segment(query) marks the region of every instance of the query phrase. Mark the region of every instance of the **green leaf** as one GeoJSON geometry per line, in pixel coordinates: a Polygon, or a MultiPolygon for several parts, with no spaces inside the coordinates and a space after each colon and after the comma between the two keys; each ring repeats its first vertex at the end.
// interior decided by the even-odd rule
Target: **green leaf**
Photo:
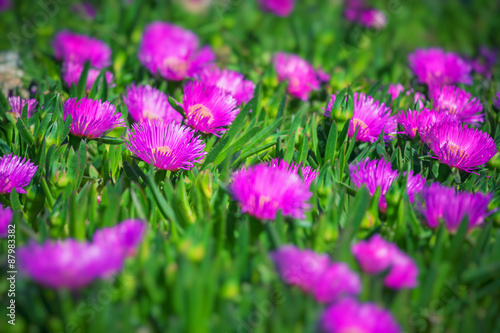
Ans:
{"type": "Polygon", "coordinates": [[[182,115],[185,120],[187,117],[183,108],[175,99],[170,96],[168,96],[168,101],[171,106],[180,114],[182,115]]]}
{"type": "Polygon", "coordinates": [[[16,126],[19,131],[19,133],[25,142],[30,146],[31,146],[35,143],[35,139],[27,127],[25,123],[22,119],[23,118],[19,118],[16,124],[16,126]]]}
{"type": "MultiPolygon", "coordinates": [[[[72,180],[73,185],[73,189],[76,191],[79,187],[82,180],[85,168],[86,154],[86,145],[84,140],[82,140],[79,145],[78,152],[73,155],[69,158],[68,169],[68,174],[67,172],[68,178],[72,180]]],[[[70,151],[74,152],[72,147],[70,151]]]]}
{"type": "Polygon", "coordinates": [[[226,135],[219,142],[207,155],[204,162],[200,168],[200,170],[204,170],[208,164],[214,162],[217,157],[221,152],[225,146],[226,146],[230,139],[230,137],[226,135]]]}
{"type": "Polygon", "coordinates": [[[325,152],[324,159],[325,162],[330,161],[330,163],[333,167],[333,162],[335,159],[335,149],[337,141],[338,132],[336,122],[332,120],[332,124],[329,131],[325,152]]]}
{"type": "Polygon", "coordinates": [[[84,65],[84,67],[78,82],[77,89],[76,91],[77,95],[76,94],[77,99],[80,99],[84,97],[86,92],[86,88],[88,73],[90,67],[90,63],[88,60],[84,65]]]}

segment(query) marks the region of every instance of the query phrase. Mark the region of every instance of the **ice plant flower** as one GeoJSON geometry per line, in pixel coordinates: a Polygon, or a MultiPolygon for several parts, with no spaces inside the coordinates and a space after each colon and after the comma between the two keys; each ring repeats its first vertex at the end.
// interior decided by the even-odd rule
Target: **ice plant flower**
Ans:
{"type": "Polygon", "coordinates": [[[444,113],[438,113],[425,108],[418,110],[408,110],[407,112],[401,111],[397,116],[397,122],[402,128],[405,135],[412,139],[416,136],[417,132],[418,133],[422,142],[430,142],[429,133],[434,126],[439,123],[449,121],[453,121],[455,118],[444,113]]]}
{"type": "Polygon", "coordinates": [[[168,122],[174,121],[178,123],[182,123],[183,117],[169,104],[167,95],[160,91],[148,85],[144,86],[137,86],[134,83],[126,88],[126,93],[123,97],[124,102],[132,119],[136,122],[145,122],[149,120],[159,119],[168,122]]]}
{"type": "Polygon", "coordinates": [[[196,81],[192,81],[185,84],[184,89],[183,106],[187,118],[185,122],[187,126],[206,134],[213,134],[218,136],[227,130],[225,127],[230,126],[240,110],[237,106],[236,100],[231,96],[227,95],[224,91],[217,87],[213,86],[208,86],[196,81]]]}
{"type": "Polygon", "coordinates": [[[336,262],[330,264],[328,268],[320,275],[313,289],[313,293],[316,301],[327,304],[334,302],[346,296],[355,296],[360,294],[362,289],[361,279],[356,273],[351,270],[347,264],[343,263],[334,263],[336,262]]]}
{"type": "Polygon", "coordinates": [[[83,35],[78,34],[68,31],[63,31],[57,34],[52,45],[54,49],[56,59],[66,62],[72,62],[82,64],[89,61],[91,66],[100,69],[109,66],[111,63],[111,48],[105,43],[99,40],[83,35]]]}
{"type": "Polygon", "coordinates": [[[422,201],[419,205],[419,209],[429,227],[434,228],[438,227],[441,219],[443,221],[447,229],[453,232],[457,230],[464,218],[468,215],[469,229],[483,224],[486,217],[492,214],[495,211],[488,211],[488,206],[492,198],[492,194],[487,194],[467,192],[458,192],[453,188],[446,187],[435,182],[421,191],[422,201]]]}
{"type": "Polygon", "coordinates": [[[278,167],[260,164],[251,167],[240,169],[234,173],[229,188],[233,198],[241,205],[242,211],[262,220],[274,220],[279,209],[284,216],[289,216],[295,218],[305,218],[304,211],[310,208],[309,200],[313,194],[309,190],[309,184],[305,182],[296,174],[278,167]]]}
{"type": "Polygon", "coordinates": [[[277,16],[286,17],[290,15],[294,8],[295,4],[295,0],[258,0],[259,3],[262,10],[266,12],[270,12],[277,16]]]}
{"type": "Polygon", "coordinates": [[[285,245],[270,253],[270,256],[282,280],[287,284],[299,287],[305,292],[313,292],[317,282],[322,274],[327,270],[330,263],[328,255],[324,254],[319,254],[311,250],[302,250],[292,245],[285,245]]]}
{"type": "Polygon", "coordinates": [[[203,68],[215,60],[215,55],[212,50],[208,47],[199,48],[199,39],[193,32],[169,23],[157,21],[152,23],[145,28],[139,48],[138,57],[141,63],[154,75],[159,74],[167,80],[180,81],[188,77],[192,77],[203,68]]]}
{"type": "Polygon", "coordinates": [[[313,90],[318,90],[320,86],[315,69],[305,60],[294,54],[288,54],[280,52],[274,55],[272,60],[280,81],[288,81],[288,85],[287,89],[290,94],[302,100],[307,100],[312,89],[313,90]]]}
{"type": "Polygon", "coordinates": [[[380,235],[376,234],[367,241],[361,241],[351,247],[351,251],[363,271],[369,274],[378,274],[388,269],[391,265],[393,254],[396,249],[395,245],[388,242],[381,238],[380,235]]]}
{"type": "Polygon", "coordinates": [[[386,203],[385,196],[394,180],[398,177],[398,171],[392,170],[391,164],[383,159],[370,161],[368,157],[359,162],[349,165],[349,172],[351,177],[351,181],[356,187],[360,188],[364,185],[366,185],[370,195],[374,195],[379,186],[381,190],[380,206],[382,210],[385,210],[387,204],[386,203]]]}
{"type": "Polygon", "coordinates": [[[495,49],[490,49],[485,46],[481,46],[479,50],[479,56],[471,61],[469,61],[474,71],[483,75],[487,78],[491,78],[491,75],[497,59],[498,51],[495,49]]]}
{"type": "Polygon", "coordinates": [[[369,28],[380,29],[384,28],[388,24],[387,17],[382,11],[377,9],[371,8],[363,10],[359,13],[358,23],[364,26],[369,28]]]}
{"type": "Polygon", "coordinates": [[[345,298],[329,306],[323,313],[319,321],[318,326],[319,332],[325,333],[400,333],[401,329],[389,311],[383,309],[373,303],[361,303],[351,298],[345,298]]]}
{"type": "Polygon", "coordinates": [[[0,194],[4,194],[11,193],[12,189],[15,189],[17,193],[27,193],[23,188],[29,184],[37,169],[37,167],[28,159],[24,158],[11,154],[0,157],[0,194]]]}
{"type": "Polygon", "coordinates": [[[496,97],[493,102],[496,107],[500,109],[500,92],[497,92],[496,97]]]}
{"type": "Polygon", "coordinates": [[[215,86],[223,90],[227,94],[233,97],[237,102],[237,104],[246,103],[254,96],[255,84],[249,80],[245,80],[244,75],[240,73],[226,69],[221,69],[212,65],[212,67],[207,67],[201,71],[197,76],[198,80],[209,86],[215,86]]]}
{"type": "Polygon", "coordinates": [[[3,208],[0,204],[0,237],[3,238],[7,237],[9,233],[9,225],[11,224],[12,220],[13,213],[11,209],[9,207],[3,208]]]}
{"type": "Polygon", "coordinates": [[[408,289],[415,288],[418,284],[418,276],[419,272],[418,267],[414,260],[406,254],[401,251],[395,246],[391,258],[391,267],[388,274],[384,280],[384,285],[392,289],[408,289]]]}
{"type": "Polygon", "coordinates": [[[466,61],[456,54],[437,48],[431,48],[427,49],[418,49],[408,57],[410,68],[414,73],[416,75],[419,82],[426,84],[433,89],[441,87],[445,85],[451,85],[459,83],[470,84],[472,83],[472,78],[470,74],[471,70],[471,66],[466,61]]]}
{"type": "Polygon", "coordinates": [[[391,95],[392,100],[394,100],[402,93],[400,92],[404,92],[405,89],[403,85],[399,83],[395,84],[391,84],[389,85],[388,94],[391,95]]]}
{"type": "MultiPolygon", "coordinates": [[[[366,142],[375,142],[383,131],[386,134],[384,139],[389,140],[395,132],[397,126],[394,117],[390,117],[391,109],[383,103],[380,103],[371,97],[362,93],[354,92],[354,112],[349,126],[348,133],[349,137],[353,137],[356,130],[358,130],[356,140],[366,142]]],[[[325,116],[331,116],[332,108],[337,96],[333,94],[329,103],[325,111],[325,116]]]]}
{"type": "Polygon", "coordinates": [[[290,172],[292,174],[298,174],[299,169],[300,169],[304,182],[309,186],[315,179],[318,175],[320,173],[309,166],[303,166],[299,163],[297,164],[293,162],[289,163],[288,161],[284,160],[280,160],[276,158],[271,161],[269,165],[276,168],[290,172]]]}
{"type": "Polygon", "coordinates": [[[11,0],[0,0],[0,12],[5,11],[9,9],[10,9],[11,5],[11,0]]]}
{"type": "Polygon", "coordinates": [[[329,257],[324,254],[319,254],[311,250],[303,250],[291,245],[285,245],[270,254],[271,258],[275,265],[280,276],[284,282],[290,285],[299,287],[305,292],[311,294],[318,302],[329,303],[348,295],[358,295],[361,291],[361,281],[358,275],[349,269],[348,265],[344,263],[340,263],[330,262],[329,257]]]}
{"type": "MultiPolygon", "coordinates": [[[[65,62],[62,66],[62,77],[67,86],[70,87],[73,85],[77,86],[84,69],[84,64],[76,62],[65,62]]],[[[89,68],[87,75],[86,88],[86,92],[90,91],[95,81],[99,76],[102,71],[94,68],[89,68]]],[[[104,75],[108,85],[111,85],[114,79],[113,73],[106,71],[104,75]]]]}
{"type": "Polygon", "coordinates": [[[114,249],[120,251],[124,257],[130,257],[134,255],[137,247],[141,242],[145,233],[146,225],[142,220],[126,220],[113,227],[100,229],[93,235],[93,242],[96,244],[102,244],[105,246],[110,246],[114,249]]]}
{"type": "Polygon", "coordinates": [[[433,102],[433,106],[437,112],[443,112],[455,116],[459,121],[471,124],[475,124],[484,122],[484,116],[483,107],[478,98],[472,98],[471,94],[457,87],[451,86],[445,86],[438,90],[437,89],[432,92],[433,102]]]}
{"type": "Polygon", "coordinates": [[[84,137],[92,139],[101,137],[106,133],[118,127],[125,127],[125,122],[121,117],[121,113],[115,113],[115,106],[106,101],[97,100],[95,101],[84,96],[82,99],[71,98],[64,102],[63,107],[63,115],[65,120],[69,114],[72,116],[72,122],[70,132],[74,135],[80,137],[84,137]]]}
{"type": "Polygon", "coordinates": [[[158,168],[164,170],[176,171],[180,169],[189,170],[193,168],[195,163],[200,163],[202,157],[206,154],[203,150],[205,146],[203,142],[192,130],[185,126],[173,122],[167,123],[160,120],[146,121],[148,122],[138,123],[134,124],[131,131],[128,132],[125,145],[133,154],[147,163],[151,163],[158,168]]]}
{"type": "Polygon", "coordinates": [[[423,176],[419,174],[414,174],[413,171],[408,171],[410,172],[405,172],[403,175],[407,177],[407,191],[410,203],[413,203],[415,198],[415,194],[420,193],[424,187],[424,186],[426,182],[426,178],[423,176]]]}
{"type": "Polygon", "coordinates": [[[24,105],[28,104],[27,109],[27,114],[29,119],[32,116],[35,111],[38,104],[38,103],[35,99],[31,99],[27,100],[18,96],[16,97],[9,97],[8,100],[11,107],[11,111],[10,112],[17,118],[21,116],[24,105]]]}
{"type": "Polygon", "coordinates": [[[106,278],[117,272],[122,267],[123,261],[123,257],[109,245],[105,246],[83,242],[79,242],[73,239],[68,239],[64,241],[51,242],[49,241],[43,244],[39,244],[32,242],[25,246],[19,249],[20,272],[31,277],[35,281],[45,286],[52,288],[59,288],[78,289],[90,283],[95,279],[106,278]]]}
{"type": "Polygon", "coordinates": [[[431,131],[429,146],[440,162],[452,167],[458,168],[467,172],[471,172],[478,167],[487,163],[497,152],[496,143],[488,134],[477,129],[468,128],[466,124],[462,124],[457,122],[444,122],[435,126],[431,131]]]}

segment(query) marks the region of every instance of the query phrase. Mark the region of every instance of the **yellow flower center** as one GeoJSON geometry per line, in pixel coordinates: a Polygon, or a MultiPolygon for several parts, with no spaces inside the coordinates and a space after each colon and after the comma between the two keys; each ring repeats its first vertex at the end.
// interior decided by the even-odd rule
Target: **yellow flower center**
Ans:
{"type": "Polygon", "coordinates": [[[150,120],[161,119],[161,117],[160,117],[156,114],[148,110],[144,110],[143,113],[143,115],[145,118],[150,120]]]}
{"type": "Polygon", "coordinates": [[[168,155],[173,151],[167,146],[161,146],[163,147],[154,148],[152,149],[152,153],[155,154],[159,153],[161,155],[168,155]]]}
{"type": "Polygon", "coordinates": [[[362,133],[363,132],[368,128],[367,124],[363,121],[359,119],[353,117],[352,122],[354,130],[357,128],[359,128],[358,133],[362,133]]]}
{"type": "Polygon", "coordinates": [[[469,156],[466,151],[462,148],[451,142],[449,142],[447,146],[450,153],[454,155],[459,161],[458,162],[466,160],[468,160],[469,156]]]}
{"type": "Polygon", "coordinates": [[[163,62],[163,66],[173,73],[177,76],[183,77],[186,76],[187,72],[189,68],[189,64],[185,61],[181,59],[174,57],[168,57],[170,58],[166,58],[163,62]]]}
{"type": "Polygon", "coordinates": [[[208,125],[212,124],[213,119],[213,115],[211,111],[208,108],[201,104],[196,104],[188,108],[188,113],[194,117],[197,121],[201,120],[208,119],[208,125]]]}

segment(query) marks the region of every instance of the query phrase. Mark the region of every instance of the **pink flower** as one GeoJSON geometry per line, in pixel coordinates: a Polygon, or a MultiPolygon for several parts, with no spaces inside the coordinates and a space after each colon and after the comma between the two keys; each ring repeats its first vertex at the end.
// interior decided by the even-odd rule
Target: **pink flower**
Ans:
{"type": "Polygon", "coordinates": [[[253,97],[255,86],[253,82],[244,78],[243,74],[226,69],[220,69],[214,66],[204,68],[197,76],[198,80],[209,86],[215,86],[223,90],[227,94],[233,97],[237,102],[237,104],[246,103],[253,97]]]}
{"type": "Polygon", "coordinates": [[[395,249],[392,254],[391,266],[390,270],[388,274],[384,280],[384,285],[390,288],[395,289],[415,288],[418,284],[418,276],[419,272],[418,267],[414,260],[410,257],[395,247],[395,249]]]}
{"type": "Polygon", "coordinates": [[[288,81],[288,92],[292,95],[303,100],[307,100],[311,91],[319,89],[320,84],[317,78],[316,72],[312,66],[305,60],[294,54],[280,53],[275,54],[272,60],[278,75],[278,79],[281,81],[288,81]]]}
{"type": "Polygon", "coordinates": [[[277,16],[285,17],[291,15],[289,14],[293,11],[295,4],[295,0],[258,0],[259,4],[263,11],[267,12],[271,12],[277,16]]]}
{"type": "Polygon", "coordinates": [[[387,242],[377,234],[376,234],[367,241],[361,241],[351,247],[351,251],[356,258],[362,270],[369,274],[378,274],[388,269],[392,262],[393,253],[397,249],[394,245],[387,242]]]}
{"type": "Polygon", "coordinates": [[[109,66],[111,63],[111,49],[108,45],[101,41],[84,35],[80,35],[69,31],[62,31],[56,35],[53,44],[56,59],[66,62],[72,62],[82,64],[82,65],[89,60],[91,66],[99,69],[109,66]]]}
{"type": "Polygon", "coordinates": [[[475,124],[484,122],[484,116],[483,107],[478,98],[472,96],[467,92],[457,87],[451,86],[445,86],[440,89],[436,89],[432,91],[433,105],[437,112],[443,112],[455,117],[460,121],[475,125],[475,124]]]}
{"type": "MultiPolygon", "coordinates": [[[[62,76],[64,81],[69,88],[73,85],[77,86],[81,76],[84,69],[84,64],[76,62],[64,62],[62,66],[62,76]]],[[[87,75],[86,88],[86,92],[90,91],[95,81],[99,76],[102,71],[94,68],[89,68],[87,75]]],[[[114,77],[112,73],[106,70],[105,74],[105,78],[108,85],[111,85],[114,79],[114,77]]]]}
{"type": "Polygon", "coordinates": [[[18,97],[9,97],[8,100],[11,107],[11,111],[13,115],[17,118],[17,117],[21,117],[23,108],[25,104],[28,104],[27,109],[27,114],[28,118],[30,118],[36,110],[38,103],[35,99],[31,99],[27,100],[20,98],[22,97],[16,96],[18,97]]]}
{"type": "Polygon", "coordinates": [[[208,47],[199,48],[199,39],[194,33],[181,27],[169,23],[157,21],[152,23],[145,28],[139,48],[138,56],[141,63],[153,74],[160,73],[165,79],[175,81],[180,81],[188,77],[192,77],[207,65],[215,60],[215,55],[212,50],[208,47]]]}

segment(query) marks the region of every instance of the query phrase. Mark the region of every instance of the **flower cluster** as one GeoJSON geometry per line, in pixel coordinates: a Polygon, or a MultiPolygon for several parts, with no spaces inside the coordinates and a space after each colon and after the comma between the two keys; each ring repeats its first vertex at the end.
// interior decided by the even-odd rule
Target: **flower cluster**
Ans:
{"type": "Polygon", "coordinates": [[[440,113],[432,111],[426,108],[419,110],[408,110],[407,112],[401,111],[397,116],[397,122],[402,128],[405,135],[412,139],[414,138],[418,132],[421,142],[429,142],[430,138],[429,137],[430,132],[435,125],[444,122],[454,121],[456,117],[450,116],[446,113],[440,113]]]}
{"type": "Polygon", "coordinates": [[[385,14],[381,11],[374,8],[368,8],[363,0],[346,0],[346,7],[344,13],[345,18],[350,21],[366,27],[376,29],[380,29],[384,28],[387,24],[387,18],[385,14]]]}
{"type": "Polygon", "coordinates": [[[105,279],[116,273],[122,268],[124,260],[135,252],[136,248],[142,240],[145,230],[145,225],[142,221],[128,220],[112,228],[103,229],[95,233],[93,242],[79,242],[73,239],[53,242],[48,241],[42,245],[32,242],[19,249],[20,271],[42,285],[52,288],[59,288],[78,289],[90,283],[96,279],[105,279]]]}

